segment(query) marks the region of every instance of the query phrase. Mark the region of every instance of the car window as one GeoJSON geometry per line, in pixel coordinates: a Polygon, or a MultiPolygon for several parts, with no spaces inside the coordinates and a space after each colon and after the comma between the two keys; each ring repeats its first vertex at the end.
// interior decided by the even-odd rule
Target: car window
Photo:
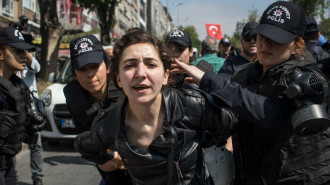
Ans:
{"type": "Polygon", "coordinates": [[[74,79],[74,75],[72,74],[70,62],[70,58],[69,58],[64,65],[60,74],[59,78],[59,82],[65,84],[69,83],[70,81],[74,79]]]}

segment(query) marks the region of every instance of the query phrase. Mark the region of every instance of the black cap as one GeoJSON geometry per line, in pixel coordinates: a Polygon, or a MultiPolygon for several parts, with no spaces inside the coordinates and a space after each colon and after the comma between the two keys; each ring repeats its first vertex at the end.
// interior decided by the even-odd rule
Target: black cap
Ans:
{"type": "Polygon", "coordinates": [[[12,27],[8,27],[4,28],[0,28],[0,45],[8,45],[12,47],[24,50],[32,50],[36,48],[34,46],[29,44],[26,42],[25,41],[22,33],[18,30],[12,27]]]}
{"type": "Polygon", "coordinates": [[[174,30],[172,31],[168,34],[167,34],[165,42],[167,43],[174,42],[175,42],[183,46],[188,47],[192,47],[192,42],[190,37],[188,33],[182,30],[174,30]]]}
{"type": "Polygon", "coordinates": [[[263,13],[258,27],[252,31],[252,34],[259,34],[268,38],[273,41],[281,44],[285,44],[291,41],[298,36],[303,36],[305,31],[306,19],[303,9],[293,3],[285,1],[277,1],[269,6],[263,13]]]}
{"type": "Polygon", "coordinates": [[[99,64],[102,63],[103,59],[103,48],[99,40],[93,35],[86,35],[88,36],[79,37],[72,40],[71,39],[70,46],[70,56],[74,66],[77,70],[81,68],[87,64],[91,63],[95,63],[99,64]]]}
{"type": "Polygon", "coordinates": [[[223,38],[220,40],[220,44],[225,45],[230,45],[230,42],[228,38],[223,38]]]}
{"type": "Polygon", "coordinates": [[[311,34],[309,33],[319,32],[318,26],[316,21],[313,17],[307,16],[306,17],[306,27],[305,34],[311,34]]]}
{"type": "Polygon", "coordinates": [[[242,33],[242,37],[244,37],[252,32],[259,24],[256,22],[248,22],[248,24],[247,22],[243,28],[242,33]]]}

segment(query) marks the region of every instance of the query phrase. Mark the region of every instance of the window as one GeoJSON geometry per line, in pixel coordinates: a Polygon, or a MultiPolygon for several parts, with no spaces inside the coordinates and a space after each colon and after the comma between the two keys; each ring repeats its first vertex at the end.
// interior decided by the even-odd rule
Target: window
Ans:
{"type": "Polygon", "coordinates": [[[7,14],[8,15],[13,16],[13,0],[2,0],[2,9],[1,9],[3,13],[7,14]]]}
{"type": "Polygon", "coordinates": [[[35,11],[36,7],[35,9],[35,4],[36,4],[35,0],[24,0],[23,3],[25,8],[27,8],[33,11],[35,11]]]}

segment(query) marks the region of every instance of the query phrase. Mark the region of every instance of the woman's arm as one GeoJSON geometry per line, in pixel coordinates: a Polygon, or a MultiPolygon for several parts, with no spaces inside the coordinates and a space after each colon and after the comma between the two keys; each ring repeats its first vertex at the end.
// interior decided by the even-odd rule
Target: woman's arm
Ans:
{"type": "Polygon", "coordinates": [[[269,98],[253,93],[237,84],[233,82],[229,82],[225,79],[213,73],[209,72],[205,73],[194,66],[184,64],[184,63],[177,60],[175,62],[176,67],[175,71],[183,71],[187,72],[198,85],[200,89],[208,93],[212,96],[213,101],[217,104],[225,104],[231,107],[235,111],[243,118],[249,120],[259,127],[264,128],[272,128],[277,126],[282,123],[289,118],[287,118],[288,114],[283,111],[288,111],[287,101],[284,97],[269,98]]]}

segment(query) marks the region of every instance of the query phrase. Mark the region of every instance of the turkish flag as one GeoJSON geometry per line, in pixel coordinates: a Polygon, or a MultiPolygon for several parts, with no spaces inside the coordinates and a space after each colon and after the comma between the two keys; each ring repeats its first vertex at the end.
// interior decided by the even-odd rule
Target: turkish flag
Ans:
{"type": "Polygon", "coordinates": [[[221,28],[219,24],[206,24],[207,34],[209,36],[211,36],[217,40],[221,40],[222,37],[221,28]]]}

